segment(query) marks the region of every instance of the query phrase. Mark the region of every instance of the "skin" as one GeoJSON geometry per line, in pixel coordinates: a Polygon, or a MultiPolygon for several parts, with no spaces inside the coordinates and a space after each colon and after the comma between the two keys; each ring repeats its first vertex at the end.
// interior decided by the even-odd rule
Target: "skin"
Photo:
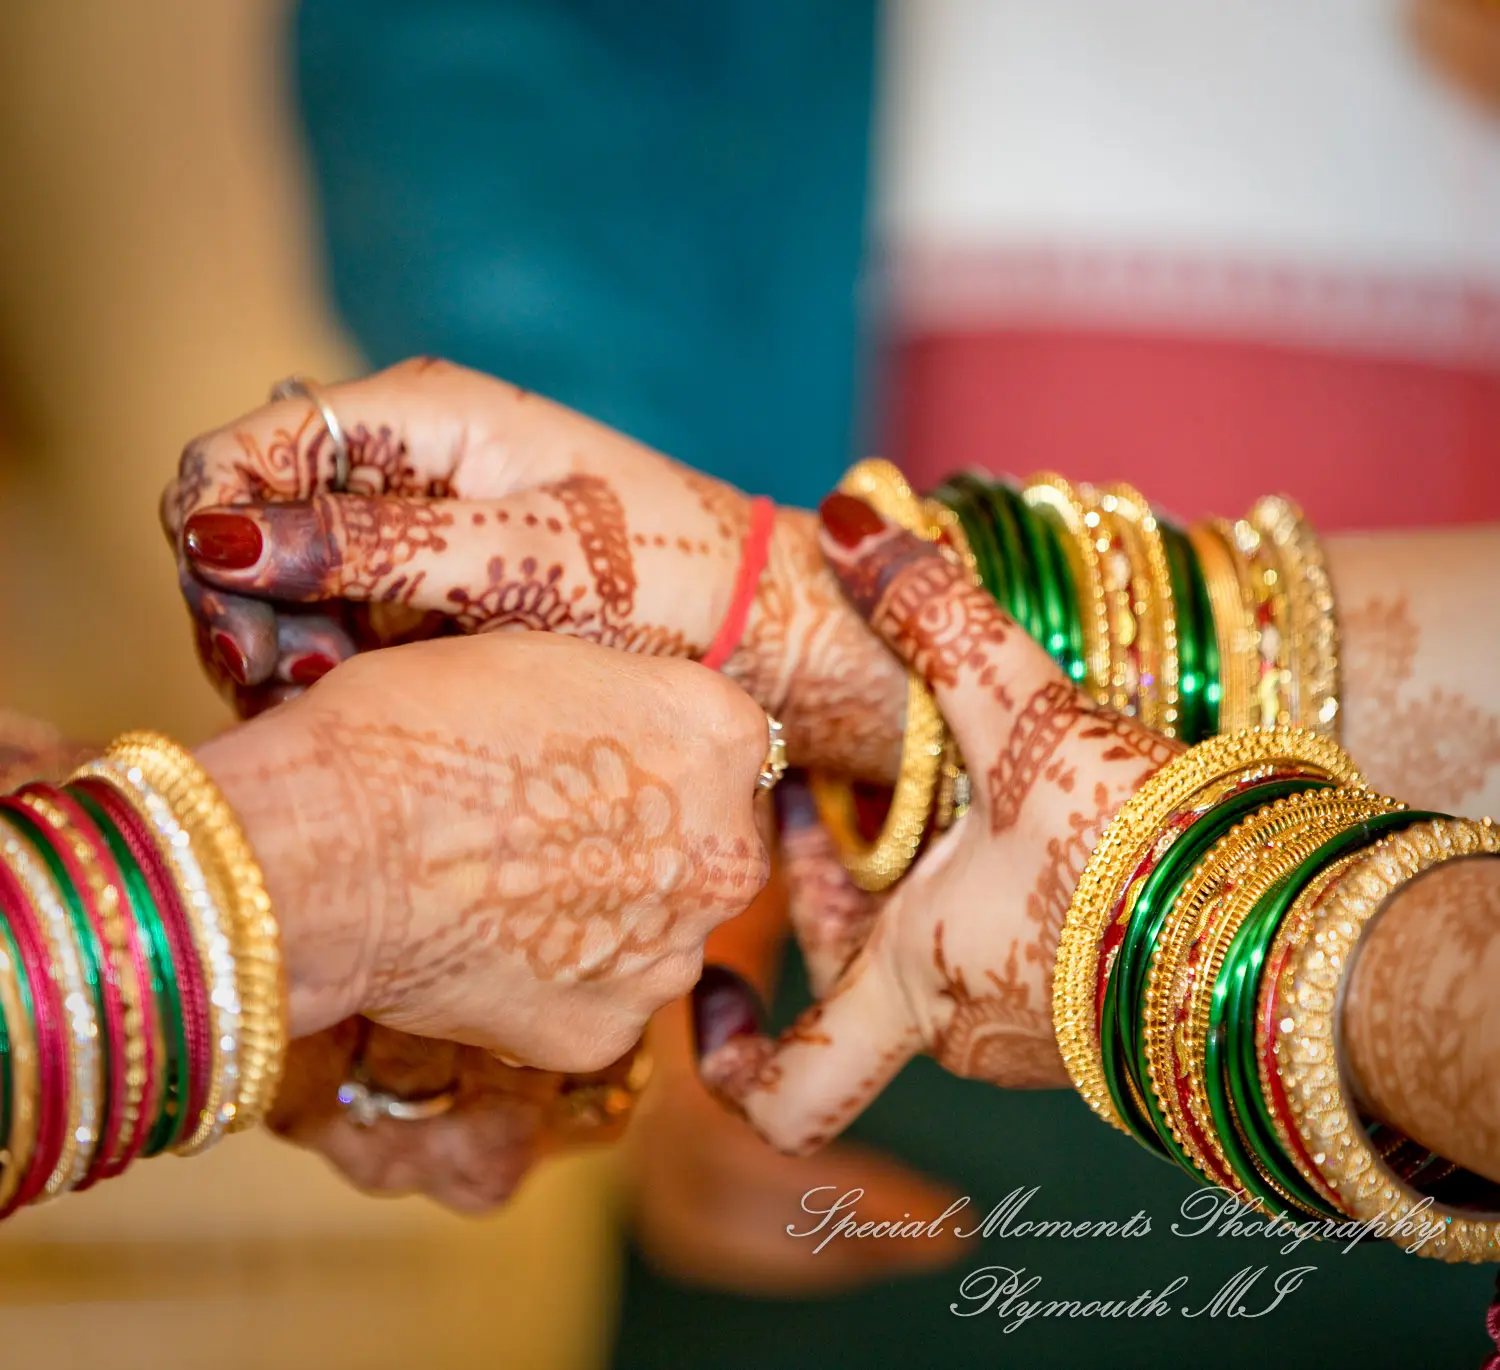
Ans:
{"type": "MultiPolygon", "coordinates": [[[[391,1195],[419,1190],[463,1211],[481,1211],[507,1198],[533,1161],[555,1149],[618,1136],[625,1114],[588,1107],[591,1088],[620,1090],[650,1015],[697,980],[705,937],[756,897],[769,869],[752,802],[767,742],[764,714],[733,684],[688,662],[632,658],[569,639],[538,634],[424,642],[350,660],[293,701],[208,743],[196,754],[234,808],[261,862],[281,927],[293,1043],[272,1129],[321,1153],[364,1190],[391,1195]],[[438,1120],[356,1127],[334,1099],[359,1050],[375,1087],[413,1096],[456,1088],[457,1105],[438,1120]]],[[[9,783],[64,773],[88,753],[38,726],[1,716],[0,747],[9,783]]]]}
{"type": "MultiPolygon", "coordinates": [[[[741,495],[553,405],[460,369],[423,361],[329,391],[356,450],[353,489],[421,500],[459,497],[435,544],[417,545],[407,514],[392,514],[387,532],[350,537],[344,527],[372,526],[372,517],[317,498],[332,464],[318,420],[305,404],[269,407],[191,445],[162,506],[211,667],[223,677],[210,628],[224,626],[243,643],[250,686],[232,685],[243,709],[296,690],[289,661],[307,642],[307,622],[339,620],[338,654],[407,634],[517,626],[547,627],[642,651],[687,650],[707,642],[727,606],[745,506],[741,495]],[[582,474],[609,484],[628,532],[635,592],[626,615],[619,574],[602,578],[555,485],[582,474]],[[263,535],[261,555],[243,570],[227,571],[192,555],[184,521],[215,504],[243,505],[263,535]],[[332,609],[325,601],[343,592],[372,608],[332,609]],[[551,617],[504,608],[547,603],[551,617]]],[[[1052,679],[1012,675],[1010,649],[988,644],[1002,659],[978,708],[993,710],[1005,740],[984,769],[983,799],[996,846],[1031,843],[1014,867],[995,866],[1022,911],[1009,941],[972,958],[950,928],[910,951],[938,1002],[908,1047],[934,1050],[961,1071],[1011,1083],[1064,1084],[1046,1045],[1051,959],[1072,887],[1089,849],[1131,782],[1118,771],[1096,775],[1104,753],[1133,743],[1052,679]],[[1086,739],[1094,750],[1082,765],[1073,755],[1086,739]]],[[[1374,785],[1418,806],[1473,813],[1500,808],[1500,724],[1486,651],[1498,624],[1488,587],[1500,574],[1500,534],[1478,529],[1324,540],[1340,610],[1344,739],[1374,785]]],[[[786,721],[793,760],[879,780],[894,773],[904,692],[899,657],[920,661],[920,637],[896,642],[894,655],[865,629],[823,564],[811,515],[781,510],[733,676],[786,721]]],[[[820,985],[832,983],[885,917],[846,885],[822,834],[790,823],[785,835],[815,887],[797,920],[820,985]]],[[[930,566],[906,586],[907,598],[945,613],[930,566]]],[[[950,838],[923,860],[930,869],[979,863],[950,838]]],[[[1448,997],[1429,996],[1436,1035],[1453,1028],[1448,997]]],[[[911,604],[891,619],[910,633],[911,604]]]]}

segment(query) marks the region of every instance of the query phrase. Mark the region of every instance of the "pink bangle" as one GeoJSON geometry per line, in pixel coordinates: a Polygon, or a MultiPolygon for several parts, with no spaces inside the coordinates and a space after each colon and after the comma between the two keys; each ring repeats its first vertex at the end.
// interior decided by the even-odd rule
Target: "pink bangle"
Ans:
{"type": "Polygon", "coordinates": [[[770,538],[774,525],[775,505],[764,496],[751,499],[749,525],[742,547],[740,562],[730,606],[718,633],[701,660],[701,664],[713,670],[721,670],[742,639],[762,572],[768,559],[770,538]]]}

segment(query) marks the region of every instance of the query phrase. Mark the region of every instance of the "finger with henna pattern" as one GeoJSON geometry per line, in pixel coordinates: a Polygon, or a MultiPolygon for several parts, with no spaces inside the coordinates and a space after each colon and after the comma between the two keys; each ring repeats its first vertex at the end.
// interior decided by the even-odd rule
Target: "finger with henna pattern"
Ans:
{"type": "Polygon", "coordinates": [[[959,721],[955,732],[965,756],[991,754],[1010,729],[1021,700],[1058,673],[1048,655],[933,545],[885,521],[864,501],[836,492],[820,506],[822,551],[849,600],[893,650],[932,687],[945,716],[959,721]]]}
{"type": "Polygon", "coordinates": [[[198,630],[199,653],[212,679],[225,679],[239,686],[259,684],[269,677],[276,663],[276,615],[269,604],[208,586],[196,578],[187,567],[179,570],[179,584],[198,630]]]}
{"type": "Polygon", "coordinates": [[[829,834],[820,822],[812,797],[801,775],[787,775],[773,793],[779,822],[782,871],[788,898],[788,914],[804,958],[813,992],[822,996],[838,978],[864,944],[879,909],[876,901],[853,883],[829,834]]]}
{"type": "Polygon", "coordinates": [[[277,614],[278,656],[274,679],[280,683],[304,687],[312,685],[341,662],[356,654],[357,647],[341,621],[341,605],[329,611],[314,609],[283,610],[277,614]]]}
{"type": "Polygon", "coordinates": [[[720,966],[707,967],[692,996],[693,1020],[700,1079],[722,1100],[740,1112],[774,1147],[797,1155],[817,1150],[859,1116],[910,1059],[923,1049],[922,1031],[910,1019],[908,1002],[883,959],[867,944],[827,995],[776,1040],[759,1028],[764,1018],[755,991],[736,973],[720,966]]]}

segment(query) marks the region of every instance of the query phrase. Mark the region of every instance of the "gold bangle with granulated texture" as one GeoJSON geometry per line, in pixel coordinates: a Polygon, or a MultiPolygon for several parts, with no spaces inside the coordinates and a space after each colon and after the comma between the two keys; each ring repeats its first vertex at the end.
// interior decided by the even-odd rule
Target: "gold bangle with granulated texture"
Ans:
{"type": "Polygon", "coordinates": [[[1219,660],[1221,695],[1219,709],[1220,732],[1231,733],[1259,725],[1257,698],[1259,647],[1254,611],[1241,576],[1238,551],[1233,542],[1232,527],[1222,521],[1207,521],[1191,526],[1187,535],[1199,561],[1210,602],[1219,660]]]}
{"type": "MultiPolygon", "coordinates": [[[[1152,1091],[1175,1139],[1208,1181],[1221,1184],[1238,1177],[1223,1148],[1207,1095],[1205,1051],[1212,999],[1230,942],[1258,900],[1316,850],[1345,829],[1400,805],[1362,788],[1310,791],[1274,801],[1235,827],[1218,842],[1185,883],[1166,920],[1149,965],[1143,1013],[1148,1074],[1152,1091]]],[[[1257,1165],[1257,1173],[1268,1188],[1294,1209],[1301,1205],[1257,1165]]]]}
{"type": "Polygon", "coordinates": [[[1085,509],[1083,522],[1094,542],[1100,572],[1100,595],[1106,609],[1108,628],[1108,666],[1107,690],[1100,702],[1117,713],[1137,718],[1141,713],[1142,660],[1152,628],[1141,612],[1147,598],[1146,582],[1133,537],[1122,520],[1102,507],[1106,499],[1113,511],[1116,501],[1084,486],[1085,509]]]}
{"type": "Polygon", "coordinates": [[[1254,776],[1287,766],[1341,783],[1358,783],[1358,774],[1350,758],[1333,741],[1300,729],[1250,730],[1211,738],[1182,754],[1149,778],[1108,825],[1078,881],[1058,944],[1053,991],[1053,1016],[1059,1049],[1075,1086],[1098,1116],[1127,1132],[1110,1098],[1100,1054],[1096,1013],[1096,984],[1100,940],[1144,852],[1161,837],[1166,821],[1206,788],[1233,775],[1254,776]]]}
{"type": "MultiPolygon", "coordinates": [[[[858,831],[852,795],[846,782],[827,776],[813,776],[810,788],[820,813],[854,882],[866,891],[879,892],[898,882],[915,860],[933,810],[947,730],[930,689],[918,673],[908,671],[906,716],[900,765],[886,818],[874,843],[865,842],[858,831]]],[[[929,541],[936,541],[940,530],[926,515],[924,507],[899,470],[887,461],[871,459],[855,464],[837,487],[868,502],[882,517],[929,541]]]]}
{"type": "Polygon", "coordinates": [[[1287,600],[1293,674],[1294,720],[1297,724],[1336,737],[1339,723],[1339,638],[1334,594],[1319,541],[1298,505],[1280,496],[1266,496],[1256,503],[1247,520],[1275,548],[1281,564],[1283,592],[1287,600]]]}
{"type": "Polygon", "coordinates": [[[1096,701],[1107,704],[1110,698],[1111,668],[1109,607],[1102,578],[1099,553],[1094,532],[1084,521],[1093,494],[1087,487],[1076,488],[1062,477],[1048,472],[1032,476],[1023,487],[1022,497],[1030,508],[1043,511],[1062,527],[1061,541],[1078,597],[1087,680],[1083,683],[1096,701]]]}
{"type": "Polygon", "coordinates": [[[1239,520],[1228,526],[1227,538],[1231,539],[1238,554],[1238,564],[1257,630],[1254,707],[1260,727],[1291,726],[1297,717],[1295,698],[1296,677],[1292,652],[1292,631],[1289,618],[1290,610],[1280,555],[1271,543],[1247,520],[1239,520]]]}
{"type": "Polygon", "coordinates": [[[1177,734],[1179,694],[1179,665],[1175,603],[1170,567],[1161,533],[1150,505],[1138,491],[1126,484],[1116,483],[1106,487],[1100,501],[1102,510],[1113,517],[1129,544],[1129,555],[1135,571],[1134,584],[1144,583],[1144,595],[1137,598],[1134,612],[1141,631],[1139,636],[1141,721],[1149,728],[1175,738],[1177,734]]]}
{"type": "Polygon", "coordinates": [[[278,927],[262,872],[231,806],[192,755],[169,739],[151,733],[131,733],[119,738],[107,755],[142,767],[149,780],[155,776],[224,891],[230,923],[240,1007],[237,1099],[227,1102],[226,1127],[239,1132],[260,1123],[274,1102],[286,1056],[286,990],[278,927]]]}
{"type": "Polygon", "coordinates": [[[1345,1213],[1362,1222],[1384,1221],[1389,1238],[1414,1253],[1450,1262],[1480,1263],[1500,1260],[1500,1217],[1480,1218],[1432,1201],[1395,1175],[1382,1161],[1353,1105],[1340,1043],[1343,997],[1363,936],[1398,891],[1427,870],[1456,859],[1491,859],[1500,854],[1500,836],[1489,820],[1440,819],[1418,823],[1394,833],[1353,865],[1326,897],[1286,969],[1290,993],[1277,998],[1278,1010],[1285,1004],[1285,1015],[1276,1025],[1277,1057],[1286,1098],[1306,1148],[1345,1213]]]}
{"type": "Polygon", "coordinates": [[[1259,993],[1256,1000],[1255,1041],[1258,1080],[1272,1126],[1284,1154],[1311,1189],[1333,1208],[1338,1206],[1337,1196],[1308,1156],[1300,1137],[1295,1137],[1286,1124],[1283,1109],[1274,1105],[1275,1096],[1281,1091],[1280,1076],[1273,1082],[1268,1062],[1271,1055],[1281,1055],[1279,1042],[1270,1050],[1272,1011],[1280,986],[1284,981],[1288,995],[1291,991],[1288,963],[1292,954],[1305,940],[1324,898],[1354,863],[1364,858],[1368,849],[1351,852],[1318,873],[1293,901],[1267,950],[1259,993]]]}

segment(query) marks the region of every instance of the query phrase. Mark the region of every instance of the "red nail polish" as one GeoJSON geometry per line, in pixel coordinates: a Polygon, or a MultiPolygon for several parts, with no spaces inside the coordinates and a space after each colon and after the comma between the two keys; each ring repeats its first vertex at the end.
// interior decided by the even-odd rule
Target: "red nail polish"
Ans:
{"type": "Polygon", "coordinates": [[[192,516],[185,525],[184,544],[187,554],[195,560],[210,566],[226,570],[244,570],[256,564],[261,557],[263,544],[260,528],[250,519],[242,515],[220,512],[202,512],[192,516]]]}
{"type": "Polygon", "coordinates": [[[825,498],[820,506],[820,518],[830,537],[842,548],[852,549],[866,538],[884,531],[887,525],[870,505],[858,498],[836,491],[825,498]]]}
{"type": "Polygon", "coordinates": [[[333,669],[339,663],[325,654],[315,652],[301,655],[291,660],[287,669],[288,676],[291,682],[297,685],[306,686],[313,684],[333,669]]]}
{"type": "Polygon", "coordinates": [[[758,996],[753,988],[737,973],[723,966],[707,965],[692,993],[692,1016],[696,1055],[701,1060],[736,1037],[761,1034],[764,1029],[758,996]]]}
{"type": "Polygon", "coordinates": [[[227,633],[222,631],[214,634],[213,640],[214,650],[221,664],[231,677],[241,685],[248,684],[248,670],[245,656],[233,638],[227,633]]]}

